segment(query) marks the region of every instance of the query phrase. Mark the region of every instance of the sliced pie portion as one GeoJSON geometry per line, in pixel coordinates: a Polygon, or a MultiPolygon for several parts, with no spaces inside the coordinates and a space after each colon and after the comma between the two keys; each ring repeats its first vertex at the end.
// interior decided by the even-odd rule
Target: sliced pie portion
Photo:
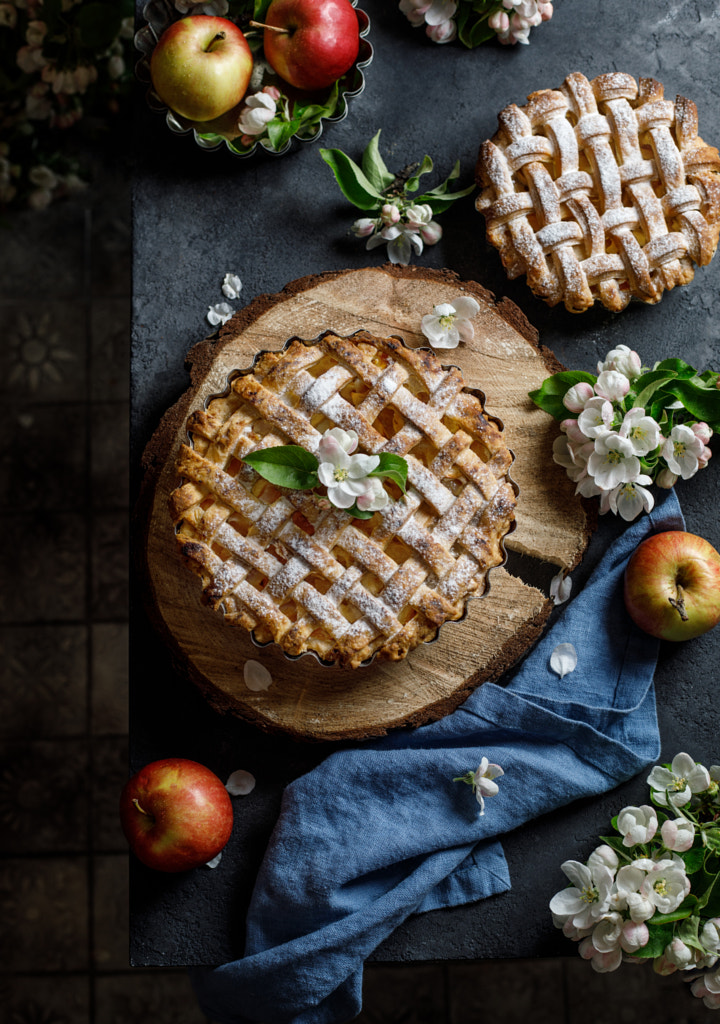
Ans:
{"type": "Polygon", "coordinates": [[[605,73],[590,81],[577,71],[569,75],[559,89],[544,89],[529,95],[526,106],[508,105],[498,116],[499,132],[481,145],[475,174],[481,190],[475,205],[485,216],[487,240],[499,250],[505,270],[511,279],[524,274],[532,291],[552,306],[562,301],[568,310],[580,313],[599,301],[612,311],[622,311],[632,298],[656,304],[665,290],[692,281],[696,265],[707,265],[715,253],[720,233],[720,159],[717,149],[707,145],[699,135],[697,105],[679,95],[674,102],[665,99],[662,84],[648,77],[638,82],[627,73],[605,73]]]}
{"type": "Polygon", "coordinates": [[[170,506],[180,549],[188,565],[201,576],[205,601],[223,612],[227,623],[250,629],[256,644],[278,643],[290,657],[312,652],[323,662],[354,668],[376,655],[398,660],[422,642],[430,641],[444,622],[464,616],[467,598],[485,593],[488,569],[504,562],[503,539],[513,525],[517,489],[508,476],[514,458],[504,444],[500,423],[485,414],[482,394],[466,387],[457,367],[443,368],[431,350],[409,348],[398,338],[378,338],[361,331],[347,339],[328,332],[312,343],[293,338],[282,352],[261,354],[250,371],[232,374],[228,391],[188,417],[189,444],[182,446],[177,463],[181,484],[171,493],[170,506]],[[295,444],[315,453],[324,431],[333,427],[358,433],[360,453],[396,453],[408,461],[408,485],[405,495],[393,482],[383,481],[393,500],[369,519],[357,519],[322,500],[321,492],[282,490],[263,479],[242,459],[251,452],[271,446],[295,444]]]}

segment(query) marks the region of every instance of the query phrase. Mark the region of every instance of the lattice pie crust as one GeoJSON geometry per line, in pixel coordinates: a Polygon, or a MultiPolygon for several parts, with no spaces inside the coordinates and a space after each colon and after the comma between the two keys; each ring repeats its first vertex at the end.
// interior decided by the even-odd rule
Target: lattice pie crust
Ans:
{"type": "Polygon", "coordinates": [[[375,654],[398,661],[419,644],[432,639],[443,622],[463,617],[467,599],[485,592],[487,570],[504,562],[503,538],[513,525],[516,488],[507,475],[513,461],[498,423],[485,415],[481,393],[467,389],[457,367],[444,368],[428,349],[408,349],[399,338],[379,339],[361,331],[347,339],[328,333],[312,343],[292,338],[282,353],[262,353],[251,371],[231,376],[229,390],[189,416],[190,445],[183,445],[176,465],[183,482],[171,494],[170,507],[182,555],[202,579],[205,601],[224,612],[226,622],[250,629],[256,644],[277,642],[290,657],[313,651],[323,662],[356,668],[375,654]],[[277,488],[258,476],[241,458],[259,448],[293,443],[315,452],[323,432],[334,425],[357,432],[362,453],[392,452],[408,459],[407,494],[385,480],[393,501],[369,520],[355,519],[342,510],[321,508],[316,494],[277,488]]]}
{"type": "Polygon", "coordinates": [[[530,95],[526,106],[509,105],[498,115],[499,133],[481,146],[476,172],[481,191],[475,206],[485,215],[488,241],[498,249],[509,278],[525,275],[532,291],[553,306],[562,300],[570,311],[583,312],[597,300],[613,311],[623,310],[632,296],[648,303],[658,303],[664,291],[693,280],[694,264],[708,265],[716,249],[720,230],[720,160],[717,149],[706,145],[698,135],[697,107],[679,95],[674,103],[665,100],[662,85],[653,79],[636,80],[627,73],[602,74],[589,82],[580,72],[569,75],[559,90],[543,90],[530,95]]]}

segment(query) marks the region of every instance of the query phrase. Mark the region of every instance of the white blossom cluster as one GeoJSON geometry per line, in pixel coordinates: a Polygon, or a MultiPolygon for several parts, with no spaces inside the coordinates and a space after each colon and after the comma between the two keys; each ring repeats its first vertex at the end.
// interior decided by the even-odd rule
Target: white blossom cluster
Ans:
{"type": "MultiPolygon", "coordinates": [[[[714,431],[704,421],[677,424],[664,436],[658,423],[641,406],[625,410],[625,399],[631,388],[631,382],[642,373],[640,357],[624,345],[618,345],[598,366],[598,375],[595,385],[581,381],[569,389],[562,398],[564,407],[574,415],[559,423],[563,433],[553,444],[553,458],[576,484],[576,493],[586,497],[600,496],[600,513],[611,511],[627,521],[633,520],[643,511],[652,511],[655,498],[647,488],[653,482],[663,488],[672,488],[679,478],[687,479],[706,466],[712,454],[707,445],[714,431]]],[[[682,409],[682,403],[678,402],[673,407],[682,409]]]]}
{"type": "MultiPolygon", "coordinates": [[[[553,3],[540,0],[501,0],[501,4],[487,19],[489,27],[495,32],[499,42],[506,45],[518,43],[528,44],[530,29],[550,19],[553,13],[553,3]]],[[[451,42],[457,37],[456,17],[459,0],[400,0],[399,7],[414,27],[425,26],[426,35],[436,43],[443,44],[451,42]]]]}
{"type": "Polygon", "coordinates": [[[703,800],[712,804],[711,818],[716,814],[720,765],[708,769],[694,761],[687,753],[677,753],[669,768],[655,765],[647,779],[655,805],[629,806],[620,811],[614,823],[623,840],[611,839],[595,848],[585,864],[570,859],[560,866],[572,885],[555,894],[549,904],[554,923],[568,937],[579,943],[579,953],[599,974],[616,970],[623,963],[651,962],[656,973],[663,975],[690,970],[691,991],[710,1009],[720,1009],[720,917],[681,919],[674,925],[671,939],[657,955],[642,954],[656,926],[655,915],[674,914],[691,892],[691,880],[683,855],[696,846],[704,847],[705,835],[696,840],[702,829],[715,828],[715,822],[705,826],[696,812],[703,800]],[[669,811],[658,816],[657,805],[669,811]],[[684,932],[681,925],[691,925],[684,932]]]}
{"type": "Polygon", "coordinates": [[[428,204],[415,204],[399,199],[394,202],[384,204],[377,218],[360,218],[353,223],[352,230],[356,237],[367,238],[366,249],[370,250],[386,243],[389,262],[408,265],[413,250],[418,256],[422,253],[424,246],[436,244],[442,236],[442,228],[433,218],[433,211],[428,204]]]}

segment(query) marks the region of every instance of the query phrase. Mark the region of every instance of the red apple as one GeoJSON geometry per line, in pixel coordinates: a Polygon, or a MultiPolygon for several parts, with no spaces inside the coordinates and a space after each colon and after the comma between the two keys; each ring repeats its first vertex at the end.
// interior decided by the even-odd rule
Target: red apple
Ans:
{"type": "Polygon", "coordinates": [[[632,619],[645,632],[662,639],[678,641],[690,639],[708,631],[720,621],[720,555],[710,543],[696,535],[681,531],[667,531],[650,536],[639,545],[631,557],[625,572],[624,587],[625,604],[632,619]]]}
{"type": "Polygon", "coordinates": [[[232,831],[233,813],[230,795],[221,781],[212,771],[195,761],[178,758],[169,758],[149,763],[126,783],[120,798],[120,817],[123,830],[131,848],[141,862],[149,867],[166,872],[179,872],[207,863],[225,847],[232,831]]]}
{"type": "Polygon", "coordinates": [[[150,70],[153,87],[164,103],[179,115],[194,121],[209,121],[227,112],[240,103],[248,88],[253,68],[253,56],[244,35],[235,24],[224,18],[196,14],[174,22],[162,33],[151,56],[150,70]]]}
{"type": "Polygon", "coordinates": [[[355,10],[349,0],[273,0],[266,13],[263,45],[266,58],[278,75],[291,85],[303,90],[317,90],[327,88],[348,71],[357,58],[359,47],[359,25],[355,10]]]}

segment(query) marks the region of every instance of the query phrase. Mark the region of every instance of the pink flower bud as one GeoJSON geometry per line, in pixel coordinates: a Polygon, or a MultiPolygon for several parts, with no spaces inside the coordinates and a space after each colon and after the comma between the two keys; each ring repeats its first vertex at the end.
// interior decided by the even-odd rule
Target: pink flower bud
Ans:
{"type": "Polygon", "coordinates": [[[672,472],[669,468],[664,468],[658,475],[655,480],[655,483],[660,487],[664,489],[669,489],[674,486],[678,479],[678,475],[672,472]]]}
{"type": "Polygon", "coordinates": [[[551,20],[553,13],[553,4],[550,2],[538,2],[538,10],[540,14],[543,21],[551,20]]]}
{"type": "Polygon", "coordinates": [[[277,87],[273,86],[266,86],[262,91],[264,92],[272,99],[277,103],[281,96],[281,92],[277,87]]]}
{"type": "Polygon", "coordinates": [[[594,396],[593,386],[586,382],[580,382],[568,389],[563,398],[563,405],[571,412],[579,413],[583,411],[587,402],[594,396]]]}
{"type": "Polygon", "coordinates": [[[488,19],[488,26],[498,33],[507,32],[509,28],[509,17],[504,11],[498,10],[488,19]]]}
{"type": "Polygon", "coordinates": [[[689,850],[692,846],[694,841],[695,831],[693,823],[685,818],[679,818],[675,819],[667,820],[661,825],[661,833],[663,842],[667,849],[679,853],[689,850]]]}
{"type": "Polygon", "coordinates": [[[362,218],[355,221],[352,227],[353,233],[358,237],[366,237],[372,234],[376,227],[376,223],[374,220],[367,218],[362,218]]]}
{"type": "Polygon", "coordinates": [[[399,222],[401,216],[398,207],[394,204],[386,204],[382,206],[381,214],[381,218],[384,225],[389,226],[393,225],[399,222]]]}
{"type": "Polygon", "coordinates": [[[699,468],[705,468],[707,465],[709,460],[712,456],[712,452],[710,448],[706,446],[704,446],[702,454],[698,456],[698,460],[699,468]]]}
{"type": "Polygon", "coordinates": [[[704,444],[708,443],[713,435],[713,431],[706,422],[698,422],[690,425],[693,432],[704,444]]]}
{"type": "Polygon", "coordinates": [[[442,227],[434,221],[431,221],[428,225],[423,225],[420,229],[420,234],[424,242],[428,245],[436,244],[442,236],[442,227]]]}
{"type": "Polygon", "coordinates": [[[614,370],[604,370],[599,375],[595,387],[595,392],[600,396],[610,401],[620,401],[627,395],[630,387],[630,380],[623,374],[614,370]]]}
{"type": "Polygon", "coordinates": [[[627,921],[623,926],[619,941],[622,948],[625,952],[632,954],[645,946],[649,940],[649,930],[647,926],[644,922],[638,923],[631,921],[627,921]]]}

